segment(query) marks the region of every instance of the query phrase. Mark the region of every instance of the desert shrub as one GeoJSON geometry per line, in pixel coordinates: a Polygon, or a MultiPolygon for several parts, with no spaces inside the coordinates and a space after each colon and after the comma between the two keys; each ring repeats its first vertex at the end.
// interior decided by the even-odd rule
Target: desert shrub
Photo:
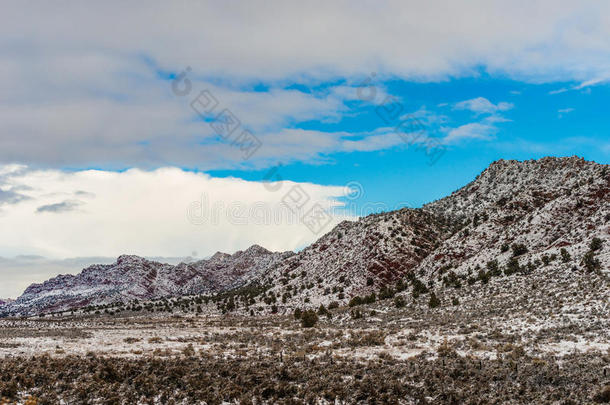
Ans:
{"type": "Polygon", "coordinates": [[[512,253],[513,257],[521,256],[522,255],[528,252],[528,251],[527,247],[523,244],[513,244],[512,247],[512,253]]]}
{"type": "Polygon", "coordinates": [[[509,276],[518,272],[521,270],[519,262],[517,258],[513,257],[514,258],[511,258],[507,264],[505,269],[504,270],[505,275],[509,276]]]}
{"type": "Polygon", "coordinates": [[[301,319],[302,315],[302,310],[300,308],[296,308],[293,314],[295,319],[297,320],[301,319]]]}
{"type": "Polygon", "coordinates": [[[457,297],[453,297],[452,300],[452,305],[456,306],[460,304],[459,299],[457,297]]]}
{"type": "Polygon", "coordinates": [[[490,278],[490,273],[487,272],[482,269],[480,269],[476,278],[484,284],[486,284],[489,282],[490,278]]]}
{"type": "Polygon", "coordinates": [[[594,398],[593,398],[595,402],[602,403],[610,403],[610,385],[606,385],[605,387],[601,389],[598,393],[595,394],[594,398]]]}
{"type": "Polygon", "coordinates": [[[333,301],[329,304],[328,309],[335,309],[339,307],[339,303],[337,301],[333,301]]]}
{"type": "Polygon", "coordinates": [[[15,398],[19,390],[19,387],[17,383],[14,379],[13,379],[8,382],[4,384],[3,385],[0,389],[0,393],[2,397],[5,397],[9,399],[15,398]]]}
{"type": "Polygon", "coordinates": [[[395,293],[395,292],[392,288],[385,286],[379,292],[379,296],[380,300],[386,299],[394,297],[395,293]]]}
{"type": "Polygon", "coordinates": [[[443,276],[443,283],[448,286],[452,286],[455,288],[461,288],[462,284],[460,279],[454,271],[450,271],[447,276],[443,276]]]}
{"type": "Polygon", "coordinates": [[[402,308],[406,306],[406,302],[402,296],[396,296],[394,299],[394,304],[396,308],[402,308]]]}
{"type": "Polygon", "coordinates": [[[433,291],[430,296],[429,302],[428,304],[430,308],[435,308],[439,306],[440,305],[440,301],[437,297],[433,291]]]}
{"type": "Polygon", "coordinates": [[[302,313],[301,318],[301,326],[305,328],[309,328],[315,326],[315,325],[318,321],[318,317],[316,313],[312,310],[307,310],[302,313]]]}
{"type": "Polygon", "coordinates": [[[599,238],[595,237],[596,238],[593,238],[590,244],[590,250],[594,252],[599,250],[601,249],[603,245],[603,241],[599,238]]]}
{"type": "Polygon", "coordinates": [[[561,248],[560,253],[562,260],[564,263],[568,263],[571,259],[571,255],[569,253],[565,248],[561,248]]]}
{"type": "Polygon", "coordinates": [[[425,285],[425,284],[415,277],[411,280],[413,287],[413,297],[415,298],[419,297],[420,294],[424,294],[428,292],[428,288],[425,285]]]}
{"type": "MultiPolygon", "coordinates": [[[[405,403],[425,403],[425,397],[440,399],[439,403],[493,403],[530,404],[555,403],[563,405],[581,403],[608,403],[610,399],[608,384],[600,375],[600,363],[587,354],[571,354],[560,366],[554,357],[534,359],[518,354],[518,373],[515,360],[510,360],[517,349],[495,360],[457,355],[450,343],[443,343],[438,350],[439,356],[435,359],[426,354],[399,361],[388,356],[371,359],[323,356],[304,363],[307,358],[306,350],[296,351],[294,358],[281,360],[277,353],[246,352],[246,361],[205,355],[189,357],[169,356],[126,359],[101,356],[68,356],[60,358],[41,356],[6,358],[0,362],[0,396],[13,396],[0,402],[26,403],[27,392],[35,392],[39,404],[92,404],[103,403],[136,404],[253,403],[285,404],[308,403],[397,403],[397,397],[405,403]],[[355,378],[345,379],[346,374],[355,378]]],[[[350,331],[355,345],[384,345],[380,332],[350,331]]],[[[417,341],[417,335],[412,333],[406,339],[417,341]]]]}
{"type": "Polygon", "coordinates": [[[587,271],[592,272],[600,269],[601,267],[601,263],[595,256],[593,249],[585,254],[582,261],[587,271]]]}
{"type": "Polygon", "coordinates": [[[184,348],[182,352],[184,356],[191,357],[195,355],[195,351],[193,346],[192,344],[188,344],[188,346],[184,348]]]}
{"type": "Polygon", "coordinates": [[[376,295],[374,292],[364,297],[362,301],[363,304],[371,304],[375,302],[376,300],[376,295]]]}
{"type": "Polygon", "coordinates": [[[486,266],[490,274],[490,276],[497,276],[501,275],[501,271],[499,267],[498,261],[495,259],[487,262],[486,266]]]}
{"type": "Polygon", "coordinates": [[[437,349],[437,352],[439,356],[443,357],[447,356],[451,356],[455,351],[453,345],[446,340],[448,339],[445,339],[439,346],[437,349]]]}
{"type": "Polygon", "coordinates": [[[509,246],[509,245],[505,243],[506,244],[502,244],[500,248],[501,253],[504,253],[508,251],[510,247],[509,246]]]}
{"type": "Polygon", "coordinates": [[[363,304],[363,299],[359,296],[355,296],[351,298],[348,304],[349,308],[350,307],[358,306],[363,304]]]}
{"type": "Polygon", "coordinates": [[[368,286],[372,286],[374,283],[374,281],[372,277],[367,277],[366,284],[368,286]]]}
{"type": "Polygon", "coordinates": [[[368,332],[365,332],[361,334],[352,334],[350,338],[347,342],[349,346],[353,347],[370,346],[380,346],[384,345],[386,336],[384,332],[380,331],[372,331],[368,332]]]}

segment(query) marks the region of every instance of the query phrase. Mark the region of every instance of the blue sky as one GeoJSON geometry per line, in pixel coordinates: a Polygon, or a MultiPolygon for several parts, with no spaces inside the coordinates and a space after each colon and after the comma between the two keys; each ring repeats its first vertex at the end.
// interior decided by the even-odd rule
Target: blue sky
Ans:
{"type": "Polygon", "coordinates": [[[82,264],[127,253],[164,258],[205,257],[217,251],[233,252],[257,243],[272,250],[293,250],[308,245],[337,223],[376,211],[423,204],[446,195],[471,181],[494,160],[578,155],[607,165],[610,155],[608,107],[610,79],[610,3],[595,1],[541,0],[536,2],[475,0],[465,4],[448,0],[326,1],[147,2],[147,7],[112,0],[94,3],[50,3],[12,2],[4,5],[0,19],[0,271],[0,296],[15,296],[32,281],[63,272],[78,272],[82,264]],[[296,190],[306,196],[303,211],[322,206],[330,219],[322,228],[311,230],[300,211],[285,212],[287,195],[296,190]],[[240,123],[221,140],[218,114],[228,109],[240,123]],[[279,177],[272,188],[265,180],[270,169],[280,164],[279,177]],[[367,97],[368,86],[375,86],[375,97],[367,97]],[[211,96],[204,107],[202,93],[211,96]]]}
{"type": "MultiPolygon", "coordinates": [[[[497,123],[482,133],[485,139],[468,139],[457,144],[448,144],[446,151],[437,161],[431,162],[424,150],[415,145],[399,145],[386,150],[367,152],[331,153],[312,163],[303,162],[283,163],[280,171],[282,178],[301,182],[338,185],[356,181],[362,185],[364,192],[355,202],[359,206],[383,201],[390,206],[405,204],[416,207],[447,195],[470,181],[493,161],[500,159],[534,159],[546,156],[565,156],[576,155],[602,163],[608,163],[610,152],[610,123],[606,101],[610,95],[610,87],[604,85],[556,93],[560,89],[577,87],[577,82],[559,82],[535,84],[498,77],[481,72],[474,78],[449,79],[438,83],[425,83],[396,79],[372,82],[400,100],[407,113],[426,112],[431,118],[424,123],[430,136],[442,139],[448,129],[483,121],[490,114],[456,107],[460,102],[483,98],[496,105],[501,102],[512,104],[501,115],[507,121],[497,123]]],[[[365,132],[388,126],[374,108],[383,104],[385,99],[379,98],[373,102],[357,100],[349,103],[349,110],[334,123],[316,120],[294,123],[295,128],[332,132],[365,132]]],[[[213,170],[208,172],[215,176],[232,176],[257,181],[263,179],[269,173],[268,169],[256,170],[213,170]]],[[[323,91],[324,86],[318,86],[314,91],[323,91]]]]}

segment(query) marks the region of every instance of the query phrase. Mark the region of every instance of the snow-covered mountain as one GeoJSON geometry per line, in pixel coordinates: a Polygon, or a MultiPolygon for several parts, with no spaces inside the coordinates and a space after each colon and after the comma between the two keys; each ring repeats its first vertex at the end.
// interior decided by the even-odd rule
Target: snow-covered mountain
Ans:
{"type": "Polygon", "coordinates": [[[290,257],[293,253],[273,253],[255,244],[246,250],[237,252],[231,255],[218,252],[209,259],[190,263],[181,263],[175,266],[148,260],[137,256],[124,255],[119,257],[115,263],[107,265],[92,265],[76,275],[60,275],[41,284],[33,284],[14,302],[3,309],[11,313],[27,314],[63,310],[91,305],[99,305],[118,301],[147,300],[180,295],[207,293],[226,290],[248,283],[263,271],[290,257]]]}
{"type": "Polygon", "coordinates": [[[431,278],[442,269],[452,268],[458,275],[478,267],[485,267],[488,261],[497,259],[500,265],[505,265],[512,259],[518,260],[521,266],[539,261],[543,262],[556,255],[554,266],[564,261],[560,260],[562,247],[573,259],[564,263],[571,263],[571,267],[581,268],[583,258],[590,249],[590,242],[598,237],[606,247],[595,252],[595,259],[600,262],[600,270],[607,270],[610,263],[610,251],[608,241],[610,237],[610,170],[607,165],[602,165],[575,157],[565,158],[546,158],[522,162],[501,160],[494,163],[478,176],[476,180],[445,198],[425,206],[424,210],[437,215],[449,215],[464,223],[464,228],[443,241],[434,254],[422,261],[419,271],[431,278]],[[522,245],[527,250],[515,256],[512,245],[522,245]]]}
{"type": "Polygon", "coordinates": [[[174,266],[153,262],[134,256],[121,256],[115,264],[90,266],[77,276],[59,276],[42,284],[33,284],[15,303],[5,306],[4,311],[32,313],[121,300],[154,298],[225,291],[251,283],[267,286],[266,301],[285,307],[326,305],[334,300],[343,305],[355,295],[362,296],[416,277],[431,288],[471,283],[491,277],[529,274],[542,267],[559,277],[568,278],[571,271],[608,273],[610,262],[610,170],[608,166],[572,157],[568,158],[547,158],[522,162],[501,160],[492,164],[472,182],[449,196],[418,209],[406,209],[368,216],[354,222],[343,222],[300,253],[272,253],[257,245],[232,255],[218,253],[208,260],[174,266]]]}
{"type": "MultiPolygon", "coordinates": [[[[276,283],[272,290],[277,297],[287,297],[284,301],[295,304],[309,303],[313,306],[335,300],[344,304],[351,296],[368,294],[409,275],[418,277],[427,284],[443,283],[451,285],[478,277],[480,269],[489,273],[488,262],[498,260],[497,269],[491,263],[492,275],[502,271],[510,264],[510,271],[524,273],[542,265],[557,266],[566,269],[568,261],[561,259],[562,247],[571,258],[570,267],[582,268],[593,238],[599,238],[606,247],[610,234],[610,171],[607,166],[573,157],[569,158],[547,158],[531,161],[496,161],[471,183],[443,199],[426,205],[421,209],[406,209],[365,217],[356,222],[344,222],[306,249],[269,273],[267,281],[283,280],[284,285],[276,283]],[[514,258],[513,245],[524,246],[514,258]]],[[[610,248],[595,252],[594,261],[599,261],[599,271],[609,271],[610,248]]]]}

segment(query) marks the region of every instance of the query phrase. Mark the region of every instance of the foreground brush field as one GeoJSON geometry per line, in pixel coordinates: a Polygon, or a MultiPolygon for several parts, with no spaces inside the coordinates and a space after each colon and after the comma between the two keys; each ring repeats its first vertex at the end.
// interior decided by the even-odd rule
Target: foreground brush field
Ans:
{"type": "MultiPolygon", "coordinates": [[[[493,280],[482,289],[464,289],[456,306],[446,297],[439,297],[441,305],[431,309],[428,297],[405,298],[406,304],[397,306],[397,299],[378,300],[371,304],[322,311],[313,327],[306,327],[294,315],[252,316],[198,314],[188,311],[169,314],[120,313],[108,315],[0,320],[0,390],[5,403],[40,404],[196,404],[249,403],[286,404],[314,403],[477,404],[568,404],[607,403],[610,399],[610,334],[608,308],[601,282],[589,274],[581,279],[599,287],[563,295],[565,289],[534,291],[513,303],[514,292],[499,293],[493,280]]],[[[517,277],[513,288],[524,290],[517,277]]]]}

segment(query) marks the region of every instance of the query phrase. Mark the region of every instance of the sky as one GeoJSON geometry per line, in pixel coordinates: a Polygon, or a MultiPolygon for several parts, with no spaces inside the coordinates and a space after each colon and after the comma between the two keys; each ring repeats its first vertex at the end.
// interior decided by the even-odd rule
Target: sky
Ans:
{"type": "Polygon", "coordinates": [[[90,263],[110,263],[121,254],[135,254],[169,262],[206,258],[217,251],[234,252],[256,243],[272,250],[301,250],[343,220],[354,220],[370,213],[406,207],[418,208],[469,183],[494,160],[578,155],[607,165],[610,159],[608,104],[610,87],[610,3],[599,1],[557,1],[471,1],[466,4],[448,1],[315,1],[147,2],[145,8],[135,2],[3,2],[0,25],[0,297],[17,297],[28,285],[61,273],[75,273],[90,263]]]}

